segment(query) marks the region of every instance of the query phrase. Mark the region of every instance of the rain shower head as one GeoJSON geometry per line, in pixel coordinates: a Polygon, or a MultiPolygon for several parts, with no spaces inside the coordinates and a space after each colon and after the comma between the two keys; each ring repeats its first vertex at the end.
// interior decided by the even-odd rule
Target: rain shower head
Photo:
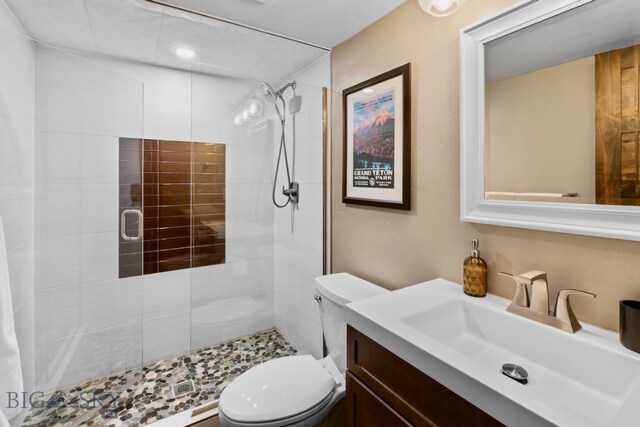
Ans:
{"type": "Polygon", "coordinates": [[[295,89],[296,85],[296,81],[285,84],[283,87],[276,91],[266,82],[261,82],[258,86],[259,91],[264,97],[267,100],[274,103],[278,100],[278,98],[282,99],[282,94],[287,88],[291,87],[295,89]]]}
{"type": "Polygon", "coordinates": [[[265,99],[273,103],[275,103],[280,95],[280,94],[273,90],[273,89],[269,84],[265,82],[261,82],[258,86],[258,88],[265,99]]]}

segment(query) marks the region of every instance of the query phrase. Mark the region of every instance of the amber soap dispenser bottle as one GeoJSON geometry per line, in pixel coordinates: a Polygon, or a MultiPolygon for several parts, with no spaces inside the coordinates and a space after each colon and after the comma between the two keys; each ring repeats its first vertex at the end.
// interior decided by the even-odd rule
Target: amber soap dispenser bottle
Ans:
{"type": "Polygon", "coordinates": [[[470,256],[465,259],[464,264],[463,286],[465,294],[476,297],[484,297],[487,293],[487,263],[480,257],[479,244],[479,240],[475,237],[470,243],[471,249],[470,256]]]}

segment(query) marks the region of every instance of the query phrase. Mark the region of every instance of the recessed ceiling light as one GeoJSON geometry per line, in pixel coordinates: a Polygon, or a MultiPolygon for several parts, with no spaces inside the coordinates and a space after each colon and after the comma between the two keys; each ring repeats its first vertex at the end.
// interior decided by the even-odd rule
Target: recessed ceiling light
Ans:
{"type": "Polygon", "coordinates": [[[452,14],[460,8],[465,4],[467,0],[419,0],[419,4],[424,11],[436,17],[444,17],[452,14]]]}
{"type": "Polygon", "coordinates": [[[184,59],[191,59],[195,56],[195,52],[193,50],[186,48],[177,48],[175,51],[176,55],[184,59]]]}

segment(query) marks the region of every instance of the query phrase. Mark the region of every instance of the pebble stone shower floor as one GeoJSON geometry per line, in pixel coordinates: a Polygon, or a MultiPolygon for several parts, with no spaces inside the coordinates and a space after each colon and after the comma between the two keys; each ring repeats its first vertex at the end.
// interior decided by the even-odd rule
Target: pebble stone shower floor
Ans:
{"type": "Polygon", "coordinates": [[[240,374],[251,367],[268,360],[296,354],[296,350],[274,329],[272,329],[199,350],[191,353],[148,364],[142,367],[94,380],[47,394],[38,403],[26,416],[22,426],[60,426],[64,427],[87,426],[142,426],[217,399],[224,387],[240,374]],[[189,380],[193,381],[195,388],[193,392],[173,397],[172,386],[189,380]]]}

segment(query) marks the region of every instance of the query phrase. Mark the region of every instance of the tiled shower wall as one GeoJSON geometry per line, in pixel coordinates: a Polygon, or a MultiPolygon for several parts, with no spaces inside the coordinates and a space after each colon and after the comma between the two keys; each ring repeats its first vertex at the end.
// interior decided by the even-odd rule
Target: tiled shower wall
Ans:
{"type": "MultiPolygon", "coordinates": [[[[298,82],[297,93],[302,96],[303,102],[302,111],[296,116],[296,159],[295,180],[300,183],[300,202],[298,206],[275,210],[275,325],[286,339],[299,350],[310,353],[316,357],[322,357],[322,329],[317,304],[313,297],[315,290],[315,278],[323,273],[322,265],[323,259],[323,176],[322,87],[330,87],[330,63],[328,55],[293,77],[298,82]]],[[[291,124],[289,120],[287,142],[291,144],[291,124]]]]}
{"type": "Polygon", "coordinates": [[[249,131],[232,123],[239,100],[253,87],[252,83],[97,57],[75,57],[39,46],[36,56],[36,306],[36,366],[39,389],[49,390],[233,338],[273,327],[274,214],[268,190],[272,172],[273,146],[268,143],[272,127],[267,121],[249,131]],[[118,137],[143,137],[153,139],[226,143],[226,228],[226,264],[118,279],[118,137]]]}
{"type": "Polygon", "coordinates": [[[17,22],[4,1],[0,0],[0,56],[2,63],[0,67],[0,216],[3,220],[6,240],[14,317],[18,341],[21,353],[23,377],[26,390],[32,390],[34,382],[33,313],[33,268],[34,246],[33,242],[34,170],[33,166],[34,146],[33,136],[34,108],[34,65],[35,45],[23,35],[27,34],[17,22]]]}

